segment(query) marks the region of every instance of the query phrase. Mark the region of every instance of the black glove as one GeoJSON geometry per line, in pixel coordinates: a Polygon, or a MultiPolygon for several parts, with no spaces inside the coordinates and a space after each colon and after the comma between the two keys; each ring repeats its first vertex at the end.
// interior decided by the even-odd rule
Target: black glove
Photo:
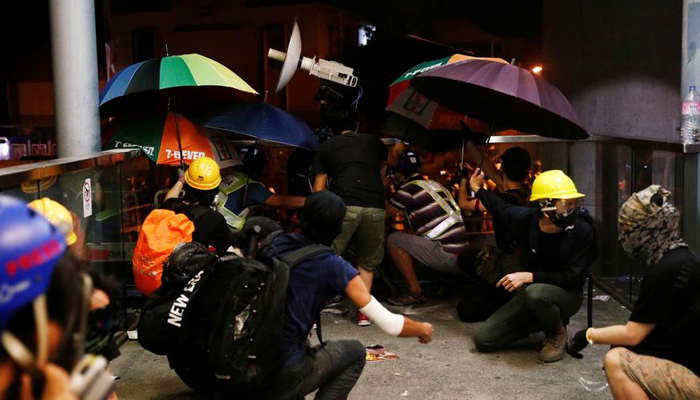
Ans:
{"type": "Polygon", "coordinates": [[[583,355],[579,352],[586,347],[589,343],[586,337],[587,328],[576,332],[568,342],[567,351],[571,356],[578,359],[583,358],[583,355]]]}
{"type": "Polygon", "coordinates": [[[455,181],[459,183],[463,179],[469,179],[469,172],[467,166],[463,166],[455,172],[455,181]]]}

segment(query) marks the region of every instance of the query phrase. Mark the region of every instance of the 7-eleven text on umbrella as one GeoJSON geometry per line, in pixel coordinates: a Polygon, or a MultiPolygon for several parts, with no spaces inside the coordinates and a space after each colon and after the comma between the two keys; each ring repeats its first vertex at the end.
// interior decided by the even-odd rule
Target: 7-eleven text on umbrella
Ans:
{"type": "MultiPolygon", "coordinates": [[[[183,153],[183,159],[188,160],[195,160],[202,157],[206,156],[206,153],[197,151],[183,150],[182,155],[183,153]]],[[[165,149],[167,159],[173,158],[177,159],[181,159],[180,155],[180,151],[176,150],[165,149]]]]}
{"type": "Polygon", "coordinates": [[[138,144],[134,144],[126,142],[114,140],[114,147],[117,148],[132,148],[134,147],[139,148],[145,153],[150,156],[154,156],[155,148],[151,146],[143,146],[138,144]]]}

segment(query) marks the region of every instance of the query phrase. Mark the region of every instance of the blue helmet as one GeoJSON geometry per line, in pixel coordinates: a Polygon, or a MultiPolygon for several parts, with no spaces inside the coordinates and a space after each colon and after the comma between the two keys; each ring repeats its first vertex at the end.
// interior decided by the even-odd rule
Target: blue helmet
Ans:
{"type": "Polygon", "coordinates": [[[0,194],[0,254],[0,332],[4,331],[8,322],[17,311],[29,304],[47,290],[54,267],[66,249],[65,236],[62,231],[50,223],[42,216],[18,199],[0,194]]]}

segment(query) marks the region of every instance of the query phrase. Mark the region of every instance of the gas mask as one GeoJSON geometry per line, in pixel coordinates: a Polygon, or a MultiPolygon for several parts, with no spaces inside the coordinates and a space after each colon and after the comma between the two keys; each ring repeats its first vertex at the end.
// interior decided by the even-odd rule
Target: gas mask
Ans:
{"type": "Polygon", "coordinates": [[[547,199],[540,202],[540,210],[547,215],[554,224],[566,230],[573,229],[577,217],[578,211],[582,205],[582,198],[577,198],[575,199],[547,199]]]}

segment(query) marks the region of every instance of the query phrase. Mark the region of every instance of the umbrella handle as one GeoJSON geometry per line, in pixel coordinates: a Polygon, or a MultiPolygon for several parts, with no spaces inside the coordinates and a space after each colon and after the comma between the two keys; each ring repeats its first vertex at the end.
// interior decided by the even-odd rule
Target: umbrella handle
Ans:
{"type": "Polygon", "coordinates": [[[493,133],[494,125],[496,125],[492,122],[490,122],[489,125],[488,131],[488,135],[484,145],[484,155],[481,160],[478,167],[481,171],[484,160],[487,156],[488,152],[488,145],[490,141],[490,139],[493,133]]]}
{"type": "Polygon", "coordinates": [[[178,115],[176,111],[175,102],[174,96],[172,97],[168,97],[168,109],[173,112],[174,118],[175,119],[176,135],[178,146],[180,157],[180,166],[184,171],[185,167],[184,156],[181,141],[181,137],[179,128],[179,124],[178,115]]]}

